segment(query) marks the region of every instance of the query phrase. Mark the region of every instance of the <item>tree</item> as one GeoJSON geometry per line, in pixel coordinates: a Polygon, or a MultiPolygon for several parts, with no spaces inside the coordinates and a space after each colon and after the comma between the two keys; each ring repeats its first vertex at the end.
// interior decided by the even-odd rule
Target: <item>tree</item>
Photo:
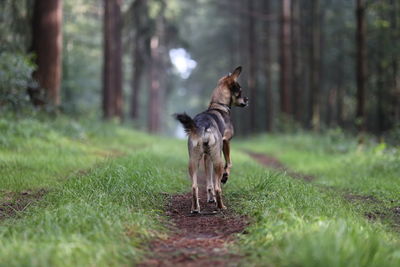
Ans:
{"type": "Polygon", "coordinates": [[[148,123],[148,128],[149,132],[156,133],[160,131],[161,127],[161,121],[162,101],[166,86],[165,81],[165,75],[164,70],[165,66],[165,62],[164,58],[166,54],[165,39],[165,12],[166,4],[164,0],[160,0],[158,13],[155,24],[155,31],[150,41],[150,80],[149,100],[148,123]]]}
{"type": "Polygon", "coordinates": [[[122,95],[122,48],[121,33],[122,25],[121,10],[122,0],[104,0],[104,52],[103,75],[103,116],[107,119],[114,117],[122,118],[123,114],[122,106],[123,102],[122,95]]]}
{"type": "Polygon", "coordinates": [[[291,44],[292,48],[292,64],[293,68],[292,88],[292,101],[291,103],[293,108],[292,112],[295,120],[299,122],[302,120],[301,114],[303,113],[302,106],[302,97],[303,93],[302,86],[302,53],[303,51],[301,45],[302,36],[301,27],[301,21],[300,14],[301,16],[300,7],[300,0],[292,0],[292,18],[291,22],[292,32],[291,30],[292,40],[291,44]]]}
{"type": "Polygon", "coordinates": [[[138,119],[139,115],[139,104],[141,84],[142,75],[145,68],[145,64],[147,55],[146,45],[148,45],[149,34],[147,29],[149,23],[147,5],[147,1],[143,0],[138,0],[133,2],[131,10],[133,21],[134,35],[132,45],[132,73],[131,88],[130,115],[132,119],[138,119]]]}
{"type": "Polygon", "coordinates": [[[312,128],[317,131],[320,129],[320,71],[321,65],[320,44],[321,40],[320,27],[320,0],[312,0],[311,15],[311,39],[309,57],[310,55],[309,66],[310,82],[309,105],[310,109],[309,114],[309,123],[312,128]]]}
{"type": "Polygon", "coordinates": [[[248,61],[249,67],[248,74],[248,78],[247,82],[250,99],[252,99],[251,105],[249,106],[250,110],[250,130],[253,131],[256,129],[257,111],[257,100],[256,102],[257,96],[257,81],[256,83],[257,75],[257,66],[256,49],[257,43],[255,31],[255,20],[253,15],[254,11],[254,0],[248,0],[247,5],[248,16],[247,14],[248,22],[248,31],[247,29],[248,35],[248,61]]]}
{"type": "Polygon", "coordinates": [[[290,115],[292,111],[290,103],[291,96],[290,91],[292,83],[291,81],[292,73],[292,66],[291,43],[291,0],[282,0],[281,7],[281,17],[280,38],[281,42],[280,47],[280,99],[281,107],[280,105],[281,112],[287,115],[290,115]]]}
{"type": "Polygon", "coordinates": [[[366,37],[365,7],[365,0],[356,0],[356,18],[357,22],[356,37],[356,69],[357,91],[356,98],[357,102],[356,111],[356,122],[360,131],[365,130],[365,86],[367,67],[367,62],[366,60],[367,54],[365,41],[366,37]]]}
{"type": "Polygon", "coordinates": [[[60,90],[62,70],[62,33],[61,29],[62,25],[62,0],[36,0],[34,3],[34,7],[32,29],[32,50],[36,56],[37,69],[33,74],[34,79],[38,81],[39,87],[37,88],[30,88],[28,91],[34,105],[43,105],[48,102],[48,103],[56,106],[60,105],[60,90]],[[44,90],[45,99],[41,99],[42,90],[44,90]]]}
{"type": "MultiPolygon", "coordinates": [[[[271,68],[272,64],[272,47],[271,42],[272,42],[271,38],[272,34],[272,23],[270,19],[265,22],[264,29],[265,30],[264,34],[266,42],[265,45],[265,74],[266,82],[265,86],[266,90],[266,99],[265,103],[266,107],[266,131],[273,131],[273,117],[274,119],[273,109],[274,97],[272,91],[272,72],[271,68]]],[[[264,0],[264,13],[268,15],[272,13],[271,0],[264,0]]]]}

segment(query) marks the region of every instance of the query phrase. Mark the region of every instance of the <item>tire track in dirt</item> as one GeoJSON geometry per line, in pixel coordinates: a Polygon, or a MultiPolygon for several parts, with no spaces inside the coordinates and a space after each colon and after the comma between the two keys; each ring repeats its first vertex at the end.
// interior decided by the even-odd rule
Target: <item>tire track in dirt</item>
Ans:
{"type": "MultiPolygon", "coordinates": [[[[400,206],[384,207],[383,201],[379,200],[371,195],[363,195],[355,194],[351,192],[347,191],[345,192],[341,191],[342,197],[349,202],[354,204],[361,203],[365,206],[367,206],[373,211],[368,211],[363,215],[368,219],[374,221],[378,219],[389,220],[389,224],[395,231],[400,232],[400,206]]],[[[311,175],[303,174],[293,171],[288,168],[278,159],[273,156],[267,154],[257,153],[250,151],[243,151],[247,154],[253,159],[266,167],[285,172],[291,177],[294,178],[301,179],[307,182],[311,182],[317,178],[311,175]]],[[[339,189],[334,187],[330,187],[321,185],[316,185],[324,190],[329,190],[340,191],[339,189]]]]}
{"type": "Polygon", "coordinates": [[[190,214],[191,202],[191,194],[189,193],[169,196],[169,200],[166,209],[166,214],[172,223],[169,236],[165,239],[159,239],[150,243],[150,257],[138,265],[141,266],[238,266],[239,262],[242,257],[237,251],[231,250],[235,240],[234,234],[243,232],[244,228],[248,225],[247,219],[234,213],[229,207],[229,203],[225,203],[228,209],[223,212],[219,211],[215,214],[216,208],[214,203],[207,203],[207,199],[205,185],[205,178],[202,174],[199,178],[199,196],[200,200],[201,214],[197,215],[190,214]]]}

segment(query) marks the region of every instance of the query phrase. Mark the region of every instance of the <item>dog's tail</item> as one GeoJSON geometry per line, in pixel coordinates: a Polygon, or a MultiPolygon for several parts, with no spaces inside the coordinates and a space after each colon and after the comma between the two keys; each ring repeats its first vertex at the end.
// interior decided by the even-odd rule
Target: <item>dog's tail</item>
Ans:
{"type": "Polygon", "coordinates": [[[185,131],[188,135],[195,134],[196,134],[197,130],[197,127],[194,121],[190,116],[185,113],[180,113],[182,114],[176,114],[172,115],[183,125],[185,131]]]}

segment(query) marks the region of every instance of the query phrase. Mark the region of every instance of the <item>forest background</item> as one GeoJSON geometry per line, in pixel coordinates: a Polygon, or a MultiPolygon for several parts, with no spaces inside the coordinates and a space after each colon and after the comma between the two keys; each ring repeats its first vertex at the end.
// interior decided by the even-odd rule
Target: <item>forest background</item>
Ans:
{"type": "Polygon", "coordinates": [[[182,131],[170,115],[176,112],[185,111],[192,115],[207,108],[210,94],[218,79],[240,64],[244,69],[240,84],[252,102],[247,110],[233,110],[237,134],[244,136],[267,131],[277,132],[284,131],[294,132],[304,129],[319,132],[327,131],[357,133],[371,133],[395,143],[400,140],[400,24],[400,2],[396,0],[314,0],[310,1],[292,0],[275,1],[255,0],[242,1],[182,0],[68,0],[3,0],[0,5],[0,110],[2,114],[14,113],[23,116],[37,112],[64,113],[70,116],[113,119],[153,133],[182,135],[182,131]]]}

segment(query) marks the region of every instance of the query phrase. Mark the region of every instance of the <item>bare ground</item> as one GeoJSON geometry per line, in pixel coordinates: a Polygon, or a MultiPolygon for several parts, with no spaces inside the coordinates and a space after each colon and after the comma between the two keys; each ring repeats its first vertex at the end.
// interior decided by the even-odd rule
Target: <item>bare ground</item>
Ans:
{"type": "Polygon", "coordinates": [[[29,190],[21,192],[22,193],[8,192],[4,193],[5,197],[0,201],[0,222],[7,218],[14,217],[25,210],[30,206],[34,204],[38,201],[48,192],[44,189],[38,190],[29,190]]]}
{"type": "MultiPolygon", "coordinates": [[[[166,214],[172,223],[170,235],[165,239],[160,239],[153,241],[150,245],[150,257],[138,266],[237,266],[241,258],[240,254],[232,248],[235,240],[233,235],[237,233],[241,233],[248,224],[247,219],[234,213],[229,207],[229,203],[225,203],[229,208],[223,212],[217,211],[214,203],[207,203],[204,181],[200,186],[199,193],[201,214],[197,215],[190,214],[191,200],[191,193],[168,196],[170,197],[166,208],[166,214]]],[[[204,180],[204,175],[200,180],[204,180]]]]}
{"type": "MultiPolygon", "coordinates": [[[[388,207],[382,201],[371,195],[363,195],[355,194],[351,192],[341,192],[344,198],[348,201],[355,204],[357,203],[361,203],[366,206],[367,206],[372,210],[367,212],[363,215],[368,219],[374,221],[379,219],[381,220],[388,221],[388,224],[396,231],[400,232],[400,206],[388,207]]],[[[249,151],[245,151],[248,155],[261,164],[267,167],[286,172],[290,176],[294,178],[301,179],[307,182],[312,182],[316,177],[311,175],[303,174],[293,171],[288,168],[278,159],[273,156],[265,154],[257,153],[249,151]]],[[[337,188],[318,185],[324,189],[339,191],[337,188]]]]}

